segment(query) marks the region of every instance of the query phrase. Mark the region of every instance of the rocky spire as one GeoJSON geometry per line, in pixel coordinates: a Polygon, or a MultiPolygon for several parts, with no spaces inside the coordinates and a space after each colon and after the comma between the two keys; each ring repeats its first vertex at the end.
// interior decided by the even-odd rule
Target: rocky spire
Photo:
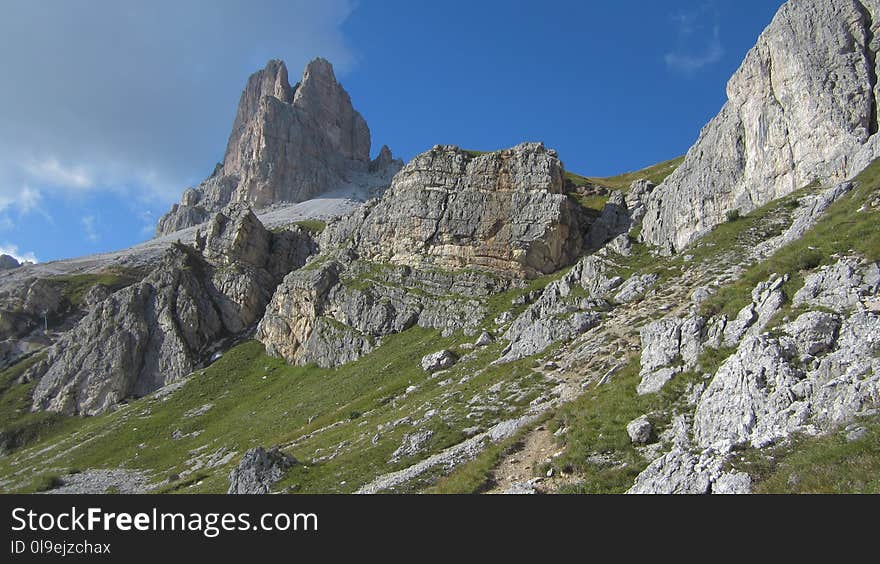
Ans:
{"type": "Polygon", "coordinates": [[[298,85],[293,101],[293,105],[312,118],[316,124],[320,124],[331,145],[332,149],[340,153],[344,158],[365,162],[369,160],[371,142],[369,129],[366,122],[358,112],[354,110],[351,100],[348,94],[337,81],[331,64],[323,58],[317,58],[308,64],[303,73],[301,81],[298,85]]]}
{"type": "Polygon", "coordinates": [[[251,75],[242,93],[223,161],[210,177],[197,187],[186,191],[181,201],[160,219],[156,234],[162,235],[203,222],[230,202],[243,202],[257,209],[283,202],[301,202],[342,187],[370,187],[364,192],[387,187],[391,177],[403,165],[388,154],[370,163],[370,131],[364,119],[353,107],[349,95],[337,81],[331,63],[318,57],[307,65],[300,81],[294,87],[289,84],[286,66],[282,61],[271,59],[263,69],[251,75]]]}
{"type": "Polygon", "coordinates": [[[295,89],[291,87],[288,81],[288,71],[283,61],[273,59],[268,62],[265,68],[252,74],[249,78],[246,86],[241,95],[231,133],[228,141],[223,170],[228,174],[236,162],[235,157],[241,136],[248,124],[257,116],[261,101],[267,95],[289,104],[293,102],[295,89]]]}

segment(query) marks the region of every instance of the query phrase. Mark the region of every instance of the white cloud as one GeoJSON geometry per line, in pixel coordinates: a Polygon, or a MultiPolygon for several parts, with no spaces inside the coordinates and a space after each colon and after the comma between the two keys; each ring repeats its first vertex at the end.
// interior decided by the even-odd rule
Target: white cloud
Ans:
{"type": "MultiPolygon", "coordinates": [[[[3,189],[0,184],[0,211],[4,211],[9,209],[13,209],[21,215],[36,211],[46,215],[41,206],[42,200],[42,193],[38,190],[31,187],[26,184],[12,189],[3,189]]],[[[8,215],[3,217],[9,219],[8,215]]]]}
{"type": "Polygon", "coordinates": [[[41,189],[45,195],[75,196],[111,192],[163,207],[178,199],[183,190],[207,177],[223,153],[239,97],[249,74],[261,68],[270,57],[286,59],[292,81],[309,60],[320,55],[332,61],[341,76],[355,65],[356,57],[347,46],[341,26],[356,6],[352,0],[234,0],[212,3],[209,9],[197,2],[154,0],[148,4],[134,0],[93,0],[82,5],[63,0],[6,0],[0,19],[0,67],[3,71],[0,104],[0,209],[12,205],[27,208],[29,202],[12,191],[23,184],[41,189]],[[215,30],[235,28],[236,34],[218,34],[215,30]]]}
{"type": "Polygon", "coordinates": [[[672,70],[686,74],[692,74],[721,60],[725,53],[721,40],[721,29],[718,23],[718,12],[712,3],[707,3],[698,10],[690,12],[680,12],[672,15],[671,19],[675,26],[676,48],[664,54],[664,61],[667,67],[672,70]],[[715,21],[713,26],[707,20],[715,21]]]}
{"type": "Polygon", "coordinates": [[[89,215],[81,218],[80,222],[82,226],[85,233],[86,237],[89,241],[94,243],[98,241],[99,237],[96,231],[95,226],[95,215],[89,215]]]}
{"type": "Polygon", "coordinates": [[[39,262],[33,252],[20,252],[18,245],[8,243],[0,244],[0,254],[5,254],[11,256],[20,262],[32,262],[34,263],[39,262]]]}
{"type": "Polygon", "coordinates": [[[61,188],[88,189],[94,187],[94,181],[91,175],[81,166],[66,166],[62,164],[54,157],[40,160],[33,160],[26,164],[24,168],[29,177],[36,183],[45,184],[61,188]]]}

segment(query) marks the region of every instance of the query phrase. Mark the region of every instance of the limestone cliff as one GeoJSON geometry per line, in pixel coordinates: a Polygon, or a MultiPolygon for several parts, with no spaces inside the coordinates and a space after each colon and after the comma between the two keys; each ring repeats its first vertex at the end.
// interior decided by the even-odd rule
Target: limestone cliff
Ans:
{"type": "Polygon", "coordinates": [[[33,394],[33,407],[71,414],[91,415],[105,411],[126,398],[141,396],[184,377],[203,364],[226,343],[240,335],[259,321],[276,285],[287,272],[301,265],[314,250],[314,243],[308,235],[297,229],[276,234],[267,231],[248,207],[238,204],[215,216],[204,235],[197,235],[195,248],[179,244],[171,247],[149,276],[95,304],[84,318],[47,351],[45,358],[25,373],[24,380],[39,380],[33,394]]]}
{"type": "Polygon", "coordinates": [[[337,81],[330,63],[320,57],[308,64],[299,83],[290,86],[285,63],[275,60],[269,61],[266,67],[252,75],[242,93],[223,161],[209,178],[198,186],[185,191],[180,202],[161,218],[157,227],[158,236],[203,222],[229,202],[244,202],[257,209],[284,202],[301,202],[331,191],[369,193],[382,191],[403,163],[393,159],[386,146],[374,161],[370,161],[370,132],[365,120],[353,107],[349,95],[337,81]]]}
{"type": "Polygon", "coordinates": [[[652,193],[647,206],[642,233],[643,240],[666,251],[677,251],[725,220],[728,210],[747,212],[819,179],[825,182],[840,180],[860,172],[878,154],[877,53],[880,44],[875,37],[880,8],[878,0],[791,0],[783,5],[727,85],[728,103],[706,127],[680,167],[652,193]]]}
{"type": "Polygon", "coordinates": [[[553,272],[574,262],[584,248],[584,233],[588,223],[580,207],[564,193],[564,168],[555,151],[547,149],[541,143],[524,143],[510,149],[475,155],[454,146],[438,146],[417,156],[396,175],[389,190],[375,205],[328,230],[325,242],[338,244],[350,237],[357,256],[368,260],[420,267],[427,266],[452,269],[475,267],[514,276],[532,277],[553,272]]]}

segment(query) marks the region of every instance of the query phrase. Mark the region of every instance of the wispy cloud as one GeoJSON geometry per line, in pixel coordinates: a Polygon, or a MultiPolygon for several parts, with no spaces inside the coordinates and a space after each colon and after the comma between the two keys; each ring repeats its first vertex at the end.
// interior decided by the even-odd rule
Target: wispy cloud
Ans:
{"type": "Polygon", "coordinates": [[[725,53],[721,39],[721,28],[718,22],[718,11],[711,2],[694,11],[682,11],[670,16],[675,28],[676,43],[675,48],[664,55],[664,62],[669,69],[678,72],[689,75],[718,62],[722,59],[725,53]]]}
{"type": "Polygon", "coordinates": [[[20,252],[18,245],[6,242],[8,243],[0,244],[0,254],[5,254],[11,256],[20,262],[31,262],[36,263],[38,260],[33,252],[20,252]]]}
{"type": "Polygon", "coordinates": [[[35,210],[39,209],[42,198],[42,195],[39,190],[34,189],[27,185],[18,186],[20,187],[4,190],[0,190],[0,211],[13,208],[21,214],[25,214],[35,210]]]}
{"type": "Polygon", "coordinates": [[[35,182],[63,188],[76,189],[88,189],[94,186],[94,181],[91,175],[81,166],[68,166],[64,165],[54,158],[48,158],[40,160],[33,160],[24,167],[30,178],[35,182]]]}
{"type": "Polygon", "coordinates": [[[86,236],[87,240],[94,243],[98,241],[99,237],[96,230],[96,219],[94,215],[89,215],[81,218],[80,222],[82,226],[86,236]]]}
{"type": "Polygon", "coordinates": [[[155,0],[148,5],[136,0],[93,0],[81,6],[64,0],[6,0],[0,10],[0,67],[4,70],[0,96],[0,199],[14,199],[16,206],[27,203],[14,197],[21,184],[37,187],[47,195],[78,197],[111,192],[166,205],[178,199],[184,188],[205,178],[222,154],[238,99],[247,76],[273,57],[286,59],[293,81],[308,60],[319,55],[329,58],[342,75],[356,64],[356,56],[348,46],[341,25],[355,8],[354,0],[235,0],[213,3],[208,11],[201,3],[175,0],[155,0]],[[215,34],[215,30],[236,28],[234,37],[215,34]]]}

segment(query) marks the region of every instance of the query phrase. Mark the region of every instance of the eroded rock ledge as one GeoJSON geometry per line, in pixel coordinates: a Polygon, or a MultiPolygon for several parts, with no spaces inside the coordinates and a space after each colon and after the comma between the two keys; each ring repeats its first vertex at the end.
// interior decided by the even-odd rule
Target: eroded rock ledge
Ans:
{"type": "Polygon", "coordinates": [[[34,392],[32,407],[70,414],[92,415],[107,410],[127,397],[144,395],[182,378],[208,361],[212,354],[259,322],[276,286],[287,272],[302,265],[315,250],[315,243],[308,234],[296,228],[277,234],[267,231],[247,206],[235,205],[215,216],[204,235],[198,235],[195,248],[179,244],[171,246],[153,272],[142,281],[119,291],[96,303],[85,317],[46,352],[46,357],[24,374],[25,380],[39,380],[34,392]]]}

